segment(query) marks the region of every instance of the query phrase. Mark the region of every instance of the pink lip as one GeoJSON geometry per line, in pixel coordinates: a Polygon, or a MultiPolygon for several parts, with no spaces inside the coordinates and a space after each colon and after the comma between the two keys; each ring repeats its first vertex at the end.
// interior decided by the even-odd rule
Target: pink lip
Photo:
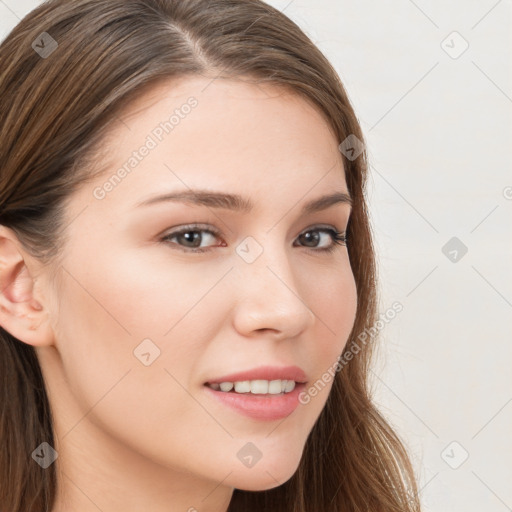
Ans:
{"type": "Polygon", "coordinates": [[[231,374],[216,378],[210,379],[206,382],[209,384],[227,382],[248,381],[253,380],[293,380],[298,383],[303,383],[307,381],[306,375],[302,369],[296,366],[285,366],[281,367],[275,366],[262,366],[251,370],[231,374]]]}
{"type": "Polygon", "coordinates": [[[244,415],[257,420],[278,420],[287,417],[296,409],[299,404],[298,396],[306,386],[303,382],[295,386],[294,390],[288,393],[273,395],[268,394],[254,395],[249,393],[245,394],[240,394],[233,392],[227,392],[217,391],[205,385],[204,388],[207,393],[211,393],[212,397],[231,408],[244,415]]]}

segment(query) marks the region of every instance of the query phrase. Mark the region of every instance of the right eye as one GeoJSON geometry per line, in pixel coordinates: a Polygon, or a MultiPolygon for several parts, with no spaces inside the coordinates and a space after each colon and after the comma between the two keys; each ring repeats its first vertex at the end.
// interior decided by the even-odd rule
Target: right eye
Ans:
{"type": "Polygon", "coordinates": [[[211,237],[215,238],[220,236],[220,234],[217,230],[208,229],[203,226],[193,225],[189,225],[167,234],[161,238],[161,241],[167,244],[174,246],[180,250],[187,252],[199,253],[208,251],[211,246],[201,247],[200,246],[204,236],[199,233],[206,233],[211,237]],[[192,245],[181,245],[183,243],[192,245]],[[176,238],[176,242],[171,241],[176,238]]]}

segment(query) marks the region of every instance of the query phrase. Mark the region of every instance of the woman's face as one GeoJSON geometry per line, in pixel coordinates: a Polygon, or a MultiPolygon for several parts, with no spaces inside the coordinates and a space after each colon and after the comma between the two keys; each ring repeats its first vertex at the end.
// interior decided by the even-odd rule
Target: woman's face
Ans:
{"type": "Polygon", "coordinates": [[[93,468],[96,455],[126,471],[136,460],[140,468],[157,467],[171,475],[180,473],[244,490],[264,490],[287,481],[297,469],[306,440],[325,404],[333,381],[321,377],[335,364],[346,343],[356,315],[356,289],[346,246],[335,243],[329,230],[346,231],[351,204],[340,200],[315,211],[303,207],[313,200],[338,192],[348,194],[339,144],[321,115],[303,99],[271,86],[254,86],[241,81],[195,77],[158,85],[121,115],[109,139],[105,173],[93,182],[82,185],[70,199],[66,212],[68,237],[54,290],[51,313],[55,346],[37,348],[55,414],[60,456],[77,459],[79,450],[93,468]],[[305,380],[290,396],[265,393],[265,382],[253,384],[264,395],[217,391],[205,385],[236,373],[255,371],[236,380],[305,380]],[[242,197],[241,201],[211,196],[202,200],[154,199],[167,194],[190,194],[197,190],[242,197]],[[298,393],[320,381],[323,389],[305,403],[299,403],[298,393]],[[303,371],[290,374],[280,368],[293,366],[303,371]],[[275,373],[258,373],[259,367],[274,367],[275,373]],[[249,202],[252,208],[238,208],[249,202]]]}

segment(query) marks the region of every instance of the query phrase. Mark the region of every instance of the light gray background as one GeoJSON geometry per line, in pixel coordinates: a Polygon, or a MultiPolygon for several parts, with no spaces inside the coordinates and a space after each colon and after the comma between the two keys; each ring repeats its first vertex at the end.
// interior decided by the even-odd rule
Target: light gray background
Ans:
{"type": "MultiPolygon", "coordinates": [[[[382,314],[397,300],[404,309],[382,329],[373,380],[376,402],[408,446],[418,477],[425,512],[504,512],[512,509],[512,387],[511,383],[512,349],[512,178],[510,156],[512,137],[512,1],[370,0],[270,0],[271,4],[295,20],[324,52],[340,74],[367,138],[371,167],[368,195],[379,261],[382,314]],[[454,236],[469,249],[461,258],[462,251],[445,255],[441,249],[454,236]]],[[[12,27],[40,2],[24,0],[0,0],[0,39],[4,38],[12,27]]]]}

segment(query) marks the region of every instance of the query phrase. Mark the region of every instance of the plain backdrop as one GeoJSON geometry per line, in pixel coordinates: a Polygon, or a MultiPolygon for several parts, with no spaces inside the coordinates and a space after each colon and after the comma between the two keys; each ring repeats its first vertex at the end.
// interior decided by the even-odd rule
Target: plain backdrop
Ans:
{"type": "MultiPolygon", "coordinates": [[[[417,0],[274,0],[267,2],[286,13],[312,38],[337,69],[363,128],[371,163],[368,196],[378,258],[382,315],[398,300],[404,309],[380,329],[379,350],[372,376],[376,403],[409,448],[419,480],[420,494],[425,512],[504,512],[512,509],[512,269],[512,177],[510,157],[512,142],[512,9],[511,0],[457,0],[452,2],[417,0]]],[[[26,0],[0,0],[0,39],[39,2],[26,0]]]]}

